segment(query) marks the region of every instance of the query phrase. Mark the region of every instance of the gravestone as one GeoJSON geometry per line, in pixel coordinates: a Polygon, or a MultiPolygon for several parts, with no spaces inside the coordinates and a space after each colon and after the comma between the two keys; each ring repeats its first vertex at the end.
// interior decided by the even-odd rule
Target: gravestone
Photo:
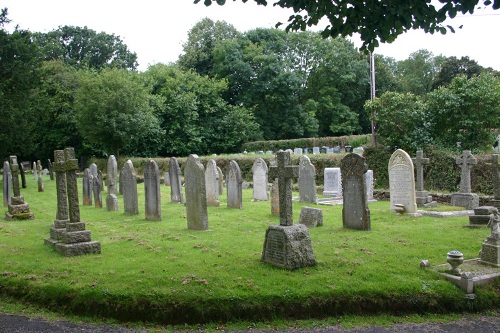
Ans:
{"type": "Polygon", "coordinates": [[[240,168],[237,162],[231,159],[229,166],[229,170],[227,180],[227,207],[232,208],[242,209],[242,185],[243,181],[240,168]]]}
{"type": "Polygon", "coordinates": [[[12,193],[12,181],[10,169],[10,164],[8,161],[4,161],[3,168],[3,204],[4,206],[8,206],[10,202],[10,200],[12,193]]]}
{"type": "Polygon", "coordinates": [[[271,178],[278,178],[280,213],[280,225],[271,226],[267,229],[262,254],[262,261],[286,269],[295,269],[308,266],[312,266],[316,264],[308,229],[305,225],[301,224],[293,225],[292,204],[292,178],[298,177],[298,167],[289,165],[291,155],[287,152],[279,152],[277,155],[277,166],[271,168],[271,178]]]}
{"type": "Polygon", "coordinates": [[[64,150],[65,160],[65,166],[66,174],[69,220],[66,224],[66,231],[61,234],[61,242],[55,243],[55,251],[65,256],[74,256],[94,253],[95,254],[101,253],[101,246],[99,242],[91,240],[91,233],[89,230],[85,230],[85,223],[80,221],[80,215],[78,194],[77,181],[78,160],[75,157],[74,148],[67,148],[64,150]]]}
{"type": "Polygon", "coordinates": [[[139,215],[138,205],[137,182],[137,175],[131,160],[127,160],[121,172],[122,182],[124,209],[125,214],[135,215],[139,215]]]}
{"type": "Polygon", "coordinates": [[[333,153],[335,154],[339,154],[341,153],[341,149],[340,146],[337,146],[333,147],[333,153]]]}
{"type": "Polygon", "coordinates": [[[146,164],[144,170],[144,180],[145,202],[145,216],[146,220],[162,220],[161,209],[161,204],[160,181],[160,174],[159,169],[157,163],[153,160],[149,160],[146,164]]]}
{"type": "Polygon", "coordinates": [[[34,180],[37,180],[38,178],[38,173],[37,166],[36,162],[33,162],[33,166],[32,170],[34,178],[34,180]]]}
{"type": "Polygon", "coordinates": [[[317,204],[318,200],[317,198],[316,185],[316,170],[314,165],[310,161],[309,157],[305,156],[301,156],[299,164],[299,181],[298,179],[299,186],[299,190],[300,202],[311,203],[317,204]]]}
{"type": "Polygon", "coordinates": [[[498,154],[493,154],[490,159],[490,163],[489,164],[492,170],[493,192],[494,197],[489,203],[490,205],[495,207],[500,210],[500,155],[498,154]]]}
{"type": "Polygon", "coordinates": [[[500,267],[500,216],[496,207],[493,212],[490,216],[487,226],[491,228],[491,235],[483,242],[482,247],[480,254],[480,262],[491,266],[500,267]]]}
{"type": "Polygon", "coordinates": [[[368,207],[368,203],[366,194],[365,179],[365,174],[368,169],[368,167],[363,157],[355,153],[352,153],[345,156],[341,161],[341,168],[343,192],[343,207],[342,211],[343,221],[343,227],[345,228],[369,231],[371,228],[370,211],[368,207]]]}
{"type": "Polygon", "coordinates": [[[320,148],[318,147],[313,147],[312,152],[314,154],[320,154],[320,148]]]}
{"type": "Polygon", "coordinates": [[[205,171],[206,196],[207,206],[214,206],[219,207],[220,204],[219,199],[219,172],[218,172],[215,160],[209,159],[205,171]]]}
{"type": "Polygon", "coordinates": [[[334,153],[334,149],[332,148],[328,148],[327,150],[327,154],[333,154],[334,153]]]}
{"type": "MultiPolygon", "coordinates": [[[[96,164],[94,163],[92,163],[89,168],[91,192],[94,202],[96,201],[96,195],[98,191],[99,193],[100,196],[100,191],[101,190],[97,191],[98,175],[98,168],[96,164]]],[[[102,204],[102,199],[101,202],[102,204]]]]}
{"type": "Polygon", "coordinates": [[[345,148],[345,153],[352,153],[353,151],[353,147],[349,145],[346,145],[345,148]]]}
{"type": "Polygon", "coordinates": [[[64,150],[56,150],[54,153],[54,158],[53,169],[55,173],[56,187],[57,206],[56,219],[54,220],[50,229],[50,238],[45,239],[44,243],[55,248],[55,244],[61,241],[63,232],[66,232],[66,224],[69,223],[67,192],[67,186],[65,168],[65,163],[64,150]]]}
{"type": "Polygon", "coordinates": [[[218,192],[219,196],[223,194],[224,188],[224,176],[222,171],[220,167],[217,166],[218,176],[219,174],[218,183],[218,192]]]}
{"type": "Polygon", "coordinates": [[[307,226],[308,227],[313,227],[322,226],[323,224],[323,214],[321,209],[317,208],[313,208],[304,206],[301,210],[299,218],[299,224],[302,224],[307,226]]]}
{"type": "Polygon", "coordinates": [[[493,206],[479,206],[481,207],[474,208],[474,215],[470,215],[469,218],[469,225],[467,225],[471,227],[480,226],[484,226],[488,224],[490,220],[491,214],[493,214],[496,210],[497,212],[497,208],[493,206]]]}
{"type": "Polygon", "coordinates": [[[365,178],[365,184],[367,201],[370,202],[376,201],[374,198],[373,191],[374,193],[374,185],[373,170],[367,170],[367,171],[364,176],[365,178]]]}
{"type": "Polygon", "coordinates": [[[38,192],[44,192],[44,184],[42,176],[42,166],[40,160],[37,161],[38,173],[38,192]]]}
{"type": "Polygon", "coordinates": [[[53,164],[49,158],[48,160],[48,164],[49,176],[51,181],[54,180],[54,171],[53,164]]]}
{"type": "Polygon", "coordinates": [[[106,199],[106,205],[107,211],[118,211],[118,200],[117,196],[118,174],[118,170],[117,163],[116,159],[114,155],[110,155],[107,162],[107,169],[106,182],[108,193],[106,199]]]}
{"type": "Polygon", "coordinates": [[[272,155],[273,153],[273,151],[269,150],[265,152],[267,155],[272,155]]]}
{"type": "Polygon", "coordinates": [[[294,154],[297,155],[299,155],[303,154],[303,149],[301,148],[295,148],[294,150],[294,154]]]}
{"type": "Polygon", "coordinates": [[[326,154],[328,150],[328,147],[326,146],[324,146],[320,148],[320,153],[322,154],[326,154]]]}
{"type": "Polygon", "coordinates": [[[459,192],[453,194],[451,200],[451,204],[454,206],[464,207],[470,210],[479,207],[479,197],[476,193],[471,193],[471,170],[477,163],[477,159],[473,156],[469,150],[464,150],[461,155],[456,158],[456,164],[460,166],[461,170],[461,175],[460,188],[459,192]]]}
{"type": "Polygon", "coordinates": [[[118,178],[119,178],[118,193],[121,195],[123,195],[123,186],[122,188],[123,182],[122,183],[123,178],[122,174],[120,171],[118,178]]]}
{"type": "Polygon", "coordinates": [[[424,158],[422,149],[416,152],[416,158],[412,158],[416,171],[416,199],[417,207],[433,207],[438,206],[436,202],[432,200],[432,196],[429,195],[427,191],[424,190],[424,174],[423,169],[424,165],[429,163],[429,158],[424,158]]]}
{"type": "Polygon", "coordinates": [[[324,168],[324,188],[323,195],[331,196],[335,198],[341,198],[342,194],[341,169],[336,167],[337,168],[324,168]]]}
{"type": "Polygon", "coordinates": [[[164,172],[164,186],[170,186],[170,176],[168,171],[166,172],[164,172]]]}
{"type": "Polygon", "coordinates": [[[91,169],[87,168],[84,170],[84,174],[82,180],[83,205],[86,206],[91,206],[92,204],[92,182],[91,177],[90,170],[91,169]]]}
{"type": "Polygon", "coordinates": [[[182,190],[181,177],[181,173],[179,165],[175,157],[171,157],[169,161],[169,172],[171,191],[171,202],[176,203],[184,203],[182,190]]]}
{"type": "Polygon", "coordinates": [[[278,179],[276,178],[273,182],[271,186],[271,214],[275,216],[280,216],[279,201],[279,194],[278,179]]]}
{"type": "Polygon", "coordinates": [[[186,214],[188,229],[199,230],[208,230],[208,218],[205,179],[205,171],[196,154],[192,154],[188,157],[184,172],[185,176],[186,204],[186,214]]]}
{"type": "Polygon", "coordinates": [[[27,188],[26,176],[25,172],[25,168],[22,162],[21,164],[20,162],[19,167],[21,177],[22,187],[23,188],[27,188]]]}
{"type": "Polygon", "coordinates": [[[16,156],[10,156],[10,165],[11,185],[13,193],[14,194],[10,197],[10,201],[8,205],[8,211],[5,215],[6,220],[19,220],[34,219],[34,214],[30,211],[28,203],[25,202],[23,197],[20,193],[19,174],[19,167],[16,156]]]}
{"type": "Polygon", "coordinates": [[[253,179],[253,201],[257,201],[259,200],[264,201],[268,200],[268,168],[266,162],[261,158],[257,158],[254,162],[252,167],[253,179]]]}
{"type": "Polygon", "coordinates": [[[99,177],[100,176],[92,176],[91,174],[91,179],[92,189],[94,200],[94,204],[95,208],[102,208],[102,194],[101,192],[102,182],[99,177]]]}
{"type": "Polygon", "coordinates": [[[417,214],[417,208],[415,194],[414,167],[410,157],[404,150],[397,149],[392,155],[389,160],[388,167],[390,194],[390,206],[391,212],[396,212],[396,205],[402,205],[404,208],[404,212],[410,214],[417,214]]]}

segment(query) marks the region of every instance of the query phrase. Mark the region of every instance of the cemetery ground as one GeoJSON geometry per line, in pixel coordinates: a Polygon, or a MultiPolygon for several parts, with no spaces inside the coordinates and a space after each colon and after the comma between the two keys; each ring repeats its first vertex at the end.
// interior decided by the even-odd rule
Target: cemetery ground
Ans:
{"type": "MultiPolygon", "coordinates": [[[[482,243],[490,232],[488,228],[465,228],[468,217],[443,218],[415,217],[390,213],[388,200],[370,203],[372,229],[368,232],[342,228],[342,206],[317,206],[323,210],[324,226],[310,229],[317,266],[290,271],[277,268],[260,262],[265,233],[268,226],[279,223],[279,218],[271,215],[270,201],[251,202],[251,189],[243,190],[243,210],[226,208],[225,194],[220,196],[221,207],[208,207],[209,231],[187,230],[185,205],[170,204],[170,187],[161,185],[163,221],[146,221],[144,215],[144,187],[139,183],[139,215],[124,215],[121,195],[118,212],[109,212],[104,209],[80,205],[81,219],[92,233],[92,239],[101,242],[102,254],[73,257],[61,256],[43,242],[55,217],[56,209],[55,181],[45,180],[45,192],[38,192],[33,178],[28,176],[28,188],[20,190],[35,215],[35,220],[17,221],[0,221],[0,295],[62,314],[111,319],[123,322],[135,321],[162,324],[186,324],[241,322],[247,323],[307,319],[311,322],[338,316],[376,315],[383,320],[393,315],[414,318],[427,314],[452,315],[492,310],[500,305],[499,284],[477,287],[475,299],[466,298],[463,291],[431,271],[419,268],[420,260],[427,259],[433,265],[445,263],[447,251],[460,250],[466,259],[477,258],[482,243]]],[[[301,207],[308,205],[294,202],[294,220],[297,221],[301,207]]]]}

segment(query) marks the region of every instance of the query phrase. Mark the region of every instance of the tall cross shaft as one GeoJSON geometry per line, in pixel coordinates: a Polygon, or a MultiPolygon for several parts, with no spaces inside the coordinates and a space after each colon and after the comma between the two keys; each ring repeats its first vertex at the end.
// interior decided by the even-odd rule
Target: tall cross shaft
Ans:
{"type": "Polygon", "coordinates": [[[500,155],[498,154],[494,154],[492,155],[491,156],[490,163],[488,163],[492,168],[493,173],[492,177],[493,183],[493,191],[495,200],[500,200],[500,155]]]}
{"type": "Polygon", "coordinates": [[[19,174],[19,166],[17,162],[17,157],[15,156],[10,156],[10,167],[12,176],[13,196],[15,197],[19,197],[20,195],[19,174]]]}
{"type": "Polygon", "coordinates": [[[74,148],[64,148],[65,164],[66,173],[67,191],[69,213],[69,219],[71,223],[80,222],[80,214],[78,196],[77,181],[77,177],[76,172],[78,169],[78,161],[75,156],[74,148]]]}
{"type": "Polygon", "coordinates": [[[277,166],[270,167],[270,177],[273,179],[278,178],[279,199],[280,217],[280,225],[285,226],[289,226],[293,225],[292,196],[292,178],[298,178],[299,174],[299,167],[290,165],[290,152],[277,152],[277,166]]]}
{"type": "Polygon", "coordinates": [[[456,158],[456,164],[461,165],[461,170],[460,193],[471,193],[471,180],[470,173],[473,166],[477,164],[477,159],[472,155],[470,150],[464,150],[460,156],[456,158]]]}
{"type": "Polygon", "coordinates": [[[424,158],[423,155],[423,151],[419,149],[416,153],[416,158],[412,158],[413,163],[416,167],[417,176],[416,183],[416,190],[419,191],[424,191],[424,183],[423,168],[424,164],[428,164],[429,162],[429,158],[424,158]]]}

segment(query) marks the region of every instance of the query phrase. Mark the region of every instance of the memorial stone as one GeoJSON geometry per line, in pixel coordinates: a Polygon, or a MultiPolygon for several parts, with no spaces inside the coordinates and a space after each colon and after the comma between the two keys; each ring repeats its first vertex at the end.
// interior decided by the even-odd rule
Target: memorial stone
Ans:
{"type": "Polygon", "coordinates": [[[5,215],[6,220],[19,220],[34,219],[34,214],[30,211],[28,203],[25,202],[23,197],[20,193],[19,174],[19,167],[16,156],[10,156],[10,169],[9,176],[11,176],[11,187],[13,192],[8,205],[8,211],[5,215]]]}
{"type": "Polygon", "coordinates": [[[374,192],[374,185],[373,170],[367,170],[364,177],[365,177],[365,183],[367,202],[376,201],[373,194],[374,192]]]}
{"type": "Polygon", "coordinates": [[[396,205],[403,205],[405,212],[409,214],[417,214],[417,207],[415,197],[415,192],[414,169],[413,163],[409,155],[404,150],[398,149],[392,154],[388,164],[390,195],[390,208],[392,212],[396,212],[396,205]]]}
{"type": "Polygon", "coordinates": [[[424,190],[424,174],[423,169],[424,165],[429,163],[429,158],[424,158],[422,149],[416,152],[416,158],[412,158],[412,160],[416,169],[416,175],[417,173],[416,182],[416,199],[417,207],[432,207],[437,205],[436,201],[432,201],[432,196],[429,195],[427,191],[424,190]]]}
{"type": "Polygon", "coordinates": [[[316,155],[316,154],[320,154],[320,148],[318,147],[313,147],[312,153],[316,155]]]}
{"type": "Polygon", "coordinates": [[[125,214],[135,215],[139,215],[138,205],[137,182],[137,175],[131,160],[127,160],[121,172],[122,181],[123,185],[122,186],[123,194],[124,210],[125,214]]]}
{"type": "Polygon", "coordinates": [[[279,201],[279,194],[278,179],[276,178],[273,182],[271,186],[271,214],[275,216],[280,216],[279,201]]]}
{"type": "Polygon", "coordinates": [[[454,206],[464,207],[470,210],[479,207],[479,197],[476,193],[471,193],[471,170],[477,163],[477,159],[473,156],[469,150],[464,150],[460,156],[456,158],[456,164],[460,166],[461,170],[461,175],[460,188],[459,192],[453,194],[451,200],[451,204],[454,206]]]}
{"type": "Polygon", "coordinates": [[[95,176],[91,175],[90,177],[91,179],[92,189],[94,200],[95,209],[96,208],[102,208],[102,195],[101,191],[102,183],[99,177],[100,176],[95,176]]]}
{"type": "Polygon", "coordinates": [[[49,158],[48,160],[48,168],[50,180],[53,181],[54,179],[54,173],[53,164],[49,158]]]}
{"type": "Polygon", "coordinates": [[[242,209],[242,185],[243,181],[240,168],[237,162],[231,159],[229,166],[229,171],[227,179],[227,207],[232,208],[242,209]]]}
{"type": "Polygon", "coordinates": [[[23,188],[27,188],[26,176],[25,169],[25,168],[22,162],[21,164],[20,162],[19,167],[21,177],[22,187],[23,188]]]}
{"type": "Polygon", "coordinates": [[[168,171],[166,172],[164,172],[164,186],[170,186],[170,176],[168,171]]]}
{"type": "Polygon", "coordinates": [[[470,215],[469,218],[469,225],[467,226],[484,226],[488,224],[490,220],[491,214],[493,214],[496,210],[497,212],[497,208],[493,206],[479,206],[481,207],[474,208],[474,215],[470,215]]]}
{"type": "Polygon", "coordinates": [[[493,212],[490,216],[487,226],[491,228],[491,235],[483,242],[481,251],[480,252],[480,262],[484,264],[496,267],[500,267],[500,216],[497,209],[495,207],[493,212]]]}
{"type": "Polygon", "coordinates": [[[106,198],[106,203],[107,211],[118,211],[118,200],[117,196],[118,174],[118,170],[117,163],[116,159],[114,155],[110,155],[107,162],[107,168],[106,183],[108,191],[108,194],[106,198]]]}
{"type": "Polygon", "coordinates": [[[218,183],[218,192],[219,196],[223,194],[224,188],[224,176],[222,171],[220,167],[217,166],[218,176],[219,174],[218,183]]]}
{"type": "Polygon", "coordinates": [[[323,224],[323,214],[321,209],[317,208],[313,208],[304,206],[301,210],[299,218],[299,224],[302,224],[307,226],[308,227],[313,227],[322,226],[323,224]]]}
{"type": "Polygon", "coordinates": [[[161,204],[160,181],[160,174],[159,169],[157,163],[153,160],[149,160],[146,164],[144,170],[144,180],[145,202],[145,216],[146,220],[162,220],[161,204]]]}
{"type": "Polygon", "coordinates": [[[341,153],[341,149],[340,146],[337,146],[333,147],[333,153],[335,154],[339,154],[341,153]]]}
{"type": "Polygon", "coordinates": [[[349,145],[346,145],[345,148],[345,153],[352,153],[353,151],[353,147],[349,145]]]}
{"type": "Polygon", "coordinates": [[[324,146],[320,148],[320,153],[322,154],[326,154],[328,150],[328,147],[326,146],[324,146]]]}
{"type": "Polygon", "coordinates": [[[342,198],[341,168],[324,168],[324,188],[323,195],[329,196],[333,196],[335,198],[342,198]]]}
{"type": "Polygon", "coordinates": [[[3,168],[3,205],[7,207],[10,202],[10,200],[12,193],[12,181],[10,169],[10,164],[8,161],[4,161],[3,168]]]}
{"type": "Polygon", "coordinates": [[[500,133],[496,138],[495,145],[494,143],[493,149],[496,151],[500,151],[500,133]]]}
{"type": "Polygon", "coordinates": [[[301,148],[295,148],[294,150],[294,154],[297,155],[299,155],[303,154],[303,149],[301,148]]]}
{"type": "Polygon", "coordinates": [[[171,157],[169,161],[169,172],[171,191],[171,202],[176,203],[184,203],[182,190],[181,177],[181,173],[179,165],[175,157],[171,157]]]}
{"type": "Polygon", "coordinates": [[[214,206],[219,207],[220,204],[219,199],[219,175],[216,164],[215,160],[209,159],[205,171],[206,196],[207,206],[214,206]]]}
{"type": "Polygon", "coordinates": [[[261,158],[257,158],[254,162],[252,167],[253,179],[253,201],[257,201],[259,200],[264,201],[268,200],[268,168],[266,162],[261,158]]]}
{"type": "Polygon", "coordinates": [[[186,209],[186,214],[188,229],[199,230],[208,230],[208,218],[205,179],[205,171],[203,165],[201,164],[197,155],[192,154],[188,157],[185,170],[186,209]]]}
{"type": "Polygon", "coordinates": [[[334,153],[334,149],[332,148],[328,148],[327,153],[328,154],[333,154],[334,153]]]}
{"type": "Polygon", "coordinates": [[[38,173],[38,192],[44,192],[44,184],[42,176],[42,166],[40,160],[37,161],[38,173]]]}
{"type": "Polygon", "coordinates": [[[368,203],[366,194],[365,179],[364,174],[367,172],[368,168],[364,158],[354,152],[345,156],[341,161],[341,167],[343,194],[343,208],[342,212],[343,220],[343,227],[345,228],[369,231],[371,228],[370,211],[368,207],[368,203]]]}
{"type": "Polygon", "coordinates": [[[500,210],[500,155],[498,154],[492,154],[490,160],[491,161],[489,164],[492,170],[493,193],[494,197],[493,198],[490,202],[489,204],[495,207],[500,210]]]}
{"type": "Polygon", "coordinates": [[[305,156],[301,156],[299,164],[299,181],[298,179],[299,186],[299,190],[300,202],[311,203],[317,204],[318,200],[317,198],[316,185],[316,170],[314,165],[313,165],[308,157],[304,155],[305,156]]]}
{"type": "Polygon", "coordinates": [[[83,201],[83,205],[86,206],[91,206],[92,204],[92,184],[90,171],[89,167],[84,170],[84,174],[82,180],[83,201]]]}
{"type": "Polygon", "coordinates": [[[268,155],[272,155],[273,153],[273,151],[269,150],[270,151],[266,151],[267,156],[268,155]]]}
{"type": "Polygon", "coordinates": [[[363,155],[364,151],[364,148],[362,147],[357,147],[353,149],[353,153],[360,154],[358,155],[363,155]]]}

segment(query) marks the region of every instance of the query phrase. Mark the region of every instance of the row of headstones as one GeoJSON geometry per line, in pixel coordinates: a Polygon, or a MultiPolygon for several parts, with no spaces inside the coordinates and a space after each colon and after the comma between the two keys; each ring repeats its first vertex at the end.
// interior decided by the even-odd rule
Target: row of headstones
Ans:
{"type": "MultiPolygon", "coordinates": [[[[332,148],[325,146],[322,147],[304,148],[300,148],[288,149],[284,150],[286,152],[297,155],[306,154],[341,154],[341,146],[336,146],[332,148]]],[[[353,148],[352,146],[346,145],[345,148],[345,153],[355,153],[362,154],[364,150],[363,147],[359,147],[353,148]]],[[[269,154],[271,155],[275,153],[270,150],[265,152],[261,150],[254,153],[256,154],[269,154]]],[[[283,150],[279,150],[278,152],[283,151],[283,150]]]]}

